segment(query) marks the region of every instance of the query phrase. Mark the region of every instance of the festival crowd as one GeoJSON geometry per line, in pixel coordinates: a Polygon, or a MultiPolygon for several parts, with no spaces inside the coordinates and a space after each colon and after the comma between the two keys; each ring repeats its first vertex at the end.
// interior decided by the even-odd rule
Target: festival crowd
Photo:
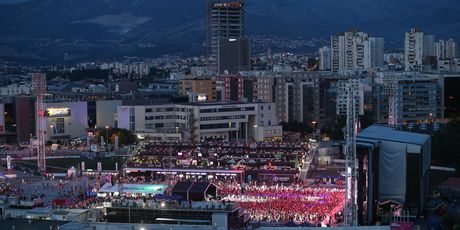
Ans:
{"type": "Polygon", "coordinates": [[[340,188],[327,188],[315,186],[306,186],[299,184],[294,184],[287,186],[277,184],[272,186],[251,184],[241,185],[236,182],[219,187],[219,194],[223,196],[222,200],[239,203],[250,216],[253,221],[283,222],[283,223],[291,221],[296,222],[322,223],[329,224],[334,223],[334,215],[338,210],[342,210],[344,205],[344,189],[340,188]]]}

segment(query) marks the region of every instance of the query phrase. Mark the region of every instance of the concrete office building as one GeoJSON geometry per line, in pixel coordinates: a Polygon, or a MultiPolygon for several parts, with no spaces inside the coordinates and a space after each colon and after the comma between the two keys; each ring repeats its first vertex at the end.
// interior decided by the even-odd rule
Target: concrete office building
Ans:
{"type": "Polygon", "coordinates": [[[117,107],[122,105],[122,101],[120,100],[102,100],[100,101],[96,101],[96,127],[103,127],[108,126],[113,127],[117,127],[116,121],[116,117],[117,107]]]}
{"type": "Polygon", "coordinates": [[[230,75],[226,76],[224,75],[217,77],[217,85],[216,90],[220,101],[234,101],[257,102],[274,102],[274,89],[275,79],[273,76],[253,77],[245,77],[238,74],[233,76],[230,75]]]}
{"type": "MultiPolygon", "coordinates": [[[[248,101],[247,97],[252,97],[252,92],[247,92],[245,96],[244,91],[244,84],[245,78],[240,75],[222,75],[217,77],[217,80],[222,87],[221,88],[221,101],[248,101]]],[[[252,84],[248,82],[247,82],[246,84],[252,84]]]]}
{"type": "MultiPolygon", "coordinates": [[[[440,120],[444,118],[444,111],[443,86],[441,78],[437,75],[428,75],[416,73],[400,73],[395,76],[394,84],[392,83],[381,81],[381,87],[392,89],[395,101],[394,103],[396,114],[398,124],[417,123],[429,123],[440,120]]],[[[378,103],[381,108],[378,120],[382,123],[386,123],[388,120],[389,95],[382,94],[379,99],[378,103]]],[[[396,74],[394,73],[387,73],[382,76],[383,78],[388,77],[388,74],[396,74]]]]}
{"type": "Polygon", "coordinates": [[[343,79],[345,80],[339,80],[337,83],[337,90],[336,111],[336,115],[342,116],[346,116],[347,114],[348,95],[347,91],[349,88],[353,88],[357,89],[359,95],[355,102],[354,101],[355,107],[356,105],[355,111],[360,114],[364,114],[364,87],[363,80],[361,79],[352,79],[351,81],[347,79],[343,79]]]}
{"type": "Polygon", "coordinates": [[[293,72],[286,75],[276,77],[275,95],[275,99],[277,107],[278,118],[279,122],[287,122],[291,121],[306,122],[312,122],[314,121],[319,122],[320,116],[320,75],[316,73],[298,72],[293,72]]]}
{"type": "Polygon", "coordinates": [[[1,87],[0,88],[0,95],[3,96],[21,96],[30,95],[31,86],[26,84],[12,84],[1,87]]]}
{"type": "Polygon", "coordinates": [[[266,76],[264,77],[252,77],[253,82],[253,102],[275,102],[274,97],[275,82],[275,78],[271,76],[266,76]]]}
{"type": "Polygon", "coordinates": [[[258,111],[257,118],[258,118],[257,123],[254,127],[254,140],[259,141],[269,141],[282,140],[282,126],[278,125],[278,121],[276,107],[276,103],[260,103],[258,107],[258,111]]]}
{"type": "Polygon", "coordinates": [[[245,14],[244,3],[241,1],[235,1],[213,2],[211,1],[208,6],[207,11],[207,44],[208,54],[211,64],[217,72],[217,60],[219,55],[218,51],[219,47],[219,39],[228,39],[232,38],[235,39],[244,37],[244,20],[245,14]]]}
{"type": "Polygon", "coordinates": [[[45,113],[45,126],[47,131],[45,137],[46,141],[50,140],[55,142],[61,140],[66,140],[77,137],[85,136],[87,135],[88,121],[88,117],[87,102],[59,102],[57,103],[44,103],[45,113]]]}
{"type": "Polygon", "coordinates": [[[216,101],[216,79],[214,78],[209,79],[201,78],[192,78],[188,79],[183,79],[179,81],[179,95],[187,95],[189,98],[189,102],[200,102],[207,101],[212,102],[216,101]]]}
{"type": "Polygon", "coordinates": [[[29,143],[30,139],[35,133],[36,128],[35,123],[36,116],[35,115],[35,98],[28,96],[13,96],[15,97],[0,98],[0,142],[5,143],[29,143]]]}
{"type": "Polygon", "coordinates": [[[141,135],[150,135],[162,140],[191,139],[198,141],[208,139],[217,139],[230,140],[241,139],[250,140],[254,138],[254,127],[269,127],[278,125],[276,115],[273,111],[275,107],[273,103],[249,103],[227,102],[221,102],[217,103],[196,103],[174,104],[166,104],[139,106],[119,106],[117,111],[118,123],[118,127],[130,130],[141,135]],[[259,110],[263,110],[264,117],[259,116],[259,110]]]}
{"type": "Polygon", "coordinates": [[[217,69],[219,74],[235,74],[241,71],[249,71],[251,67],[251,60],[250,43],[247,38],[239,37],[241,38],[220,38],[218,41],[217,69]]]}
{"type": "Polygon", "coordinates": [[[458,90],[458,86],[460,85],[460,74],[444,74],[439,76],[442,81],[441,85],[445,86],[444,87],[443,91],[444,97],[444,114],[445,118],[449,119],[453,119],[457,117],[460,117],[460,90],[458,90]]]}

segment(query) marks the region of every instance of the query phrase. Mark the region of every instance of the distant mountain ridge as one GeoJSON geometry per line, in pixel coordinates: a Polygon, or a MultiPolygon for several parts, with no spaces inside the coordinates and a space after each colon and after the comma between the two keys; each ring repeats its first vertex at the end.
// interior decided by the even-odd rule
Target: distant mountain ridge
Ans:
{"type": "MultiPolygon", "coordinates": [[[[200,54],[204,52],[204,1],[199,0],[30,0],[0,0],[0,56],[27,59],[47,60],[62,59],[64,52],[74,59],[95,58],[115,58],[121,56],[156,56],[169,53],[200,54]]],[[[328,40],[330,35],[356,27],[373,35],[384,37],[389,45],[402,46],[404,32],[416,25],[428,33],[434,34],[439,38],[453,37],[460,42],[460,0],[347,0],[246,0],[246,32],[248,36],[263,35],[296,39],[322,38],[328,40]]]]}

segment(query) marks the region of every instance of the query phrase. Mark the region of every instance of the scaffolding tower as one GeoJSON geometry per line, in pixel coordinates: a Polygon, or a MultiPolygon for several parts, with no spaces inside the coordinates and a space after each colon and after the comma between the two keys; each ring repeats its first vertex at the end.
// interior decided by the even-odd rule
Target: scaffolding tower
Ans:
{"type": "Polygon", "coordinates": [[[45,140],[45,136],[46,130],[44,116],[45,118],[44,100],[46,92],[46,75],[42,73],[33,73],[32,76],[32,95],[36,97],[35,116],[36,114],[36,131],[37,145],[33,146],[36,148],[37,156],[37,164],[38,170],[42,172],[46,171],[46,157],[45,140]]]}
{"type": "Polygon", "coordinates": [[[393,126],[397,126],[398,124],[398,110],[396,100],[397,102],[396,96],[397,84],[396,77],[394,73],[390,73],[384,80],[384,94],[387,99],[388,99],[388,125],[393,126]]]}
{"type": "Polygon", "coordinates": [[[345,132],[345,154],[346,166],[345,170],[346,174],[346,188],[345,199],[344,222],[346,226],[357,226],[358,224],[357,188],[358,184],[358,161],[356,155],[356,142],[358,119],[359,111],[355,108],[360,101],[360,90],[363,90],[358,79],[349,79],[347,85],[346,89],[347,93],[347,112],[345,132]]]}

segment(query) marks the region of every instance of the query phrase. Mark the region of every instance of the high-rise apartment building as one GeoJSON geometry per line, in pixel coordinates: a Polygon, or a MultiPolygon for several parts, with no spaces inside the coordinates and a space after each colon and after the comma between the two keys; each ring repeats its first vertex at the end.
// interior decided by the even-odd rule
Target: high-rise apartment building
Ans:
{"type": "MultiPolygon", "coordinates": [[[[387,90],[391,90],[391,94],[383,94],[378,97],[378,106],[380,107],[378,117],[378,122],[386,123],[389,118],[389,107],[390,95],[391,95],[395,112],[396,120],[398,124],[409,123],[424,123],[439,120],[444,118],[444,112],[443,85],[438,75],[427,75],[416,73],[400,73],[395,75],[393,81],[382,81],[381,87],[387,90]]],[[[396,74],[394,73],[386,73],[381,76],[383,79],[388,78],[390,74],[396,74]]]]}
{"type": "Polygon", "coordinates": [[[217,77],[217,85],[216,90],[220,101],[235,101],[258,102],[274,102],[274,90],[275,78],[271,76],[257,76],[259,77],[252,76],[230,75],[222,75],[217,77]]]}
{"type": "Polygon", "coordinates": [[[336,35],[331,37],[331,69],[333,73],[344,74],[358,70],[377,67],[381,67],[383,64],[383,38],[371,38],[367,33],[355,31],[351,31],[336,35]]]}
{"type": "Polygon", "coordinates": [[[423,55],[424,45],[423,41],[424,35],[423,31],[417,28],[412,28],[410,32],[406,32],[405,35],[405,49],[404,54],[405,66],[405,70],[408,71],[414,70],[418,70],[421,68],[423,60],[423,55]]]}
{"type": "Polygon", "coordinates": [[[442,40],[439,40],[439,41],[435,43],[435,47],[436,55],[438,59],[455,59],[456,57],[456,42],[452,39],[450,39],[446,41],[442,40]]]}
{"type": "Polygon", "coordinates": [[[319,49],[319,62],[320,60],[319,69],[322,70],[330,70],[331,68],[331,51],[330,47],[324,46],[319,49]]]}
{"type": "Polygon", "coordinates": [[[314,121],[320,123],[321,108],[320,107],[320,75],[304,72],[293,72],[288,74],[276,77],[275,99],[278,111],[278,118],[280,122],[287,122],[291,121],[306,122],[310,123],[314,121]]]}
{"type": "Polygon", "coordinates": [[[207,11],[207,22],[208,26],[207,31],[207,42],[208,54],[210,63],[217,72],[217,67],[219,44],[219,39],[236,39],[244,37],[244,18],[245,14],[244,5],[244,1],[211,1],[207,11]]]}
{"type": "Polygon", "coordinates": [[[368,40],[364,41],[364,68],[370,68],[383,67],[384,61],[384,39],[382,38],[373,37],[369,37],[368,40]]]}
{"type": "Polygon", "coordinates": [[[250,57],[250,48],[249,39],[240,37],[242,38],[220,38],[218,41],[218,45],[217,68],[219,74],[235,74],[241,71],[249,71],[251,62],[250,57]]]}
{"type": "Polygon", "coordinates": [[[364,81],[361,79],[342,79],[344,80],[339,80],[337,83],[337,90],[336,111],[336,115],[343,116],[347,116],[348,95],[347,93],[349,88],[354,88],[358,91],[358,95],[355,99],[355,100],[354,104],[356,109],[354,110],[359,114],[364,114],[364,85],[362,81],[364,81]]]}
{"type": "Polygon", "coordinates": [[[435,43],[435,36],[433,35],[426,35],[426,33],[423,37],[423,57],[425,57],[436,56],[435,43]]]}

